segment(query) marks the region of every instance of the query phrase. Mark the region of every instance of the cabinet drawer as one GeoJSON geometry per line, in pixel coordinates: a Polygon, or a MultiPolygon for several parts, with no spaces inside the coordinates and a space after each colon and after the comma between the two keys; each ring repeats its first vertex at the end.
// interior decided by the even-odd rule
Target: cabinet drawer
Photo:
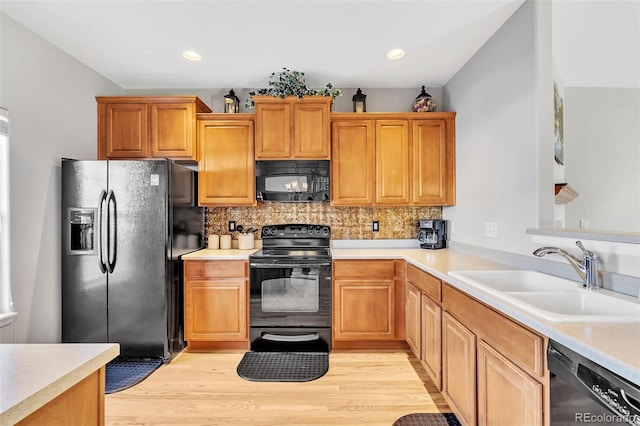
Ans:
{"type": "Polygon", "coordinates": [[[395,261],[391,259],[387,260],[377,260],[373,261],[365,260],[364,261],[358,260],[335,261],[333,264],[333,273],[335,277],[374,277],[378,278],[385,277],[395,277],[395,261]]]}
{"type": "Polygon", "coordinates": [[[407,280],[413,284],[435,301],[439,303],[441,302],[441,282],[440,280],[425,272],[410,264],[407,264],[407,280]]]}
{"type": "Polygon", "coordinates": [[[442,293],[442,303],[445,309],[474,332],[480,338],[488,342],[514,363],[537,378],[544,379],[544,339],[523,326],[505,317],[488,307],[445,284],[442,293]]]}
{"type": "Polygon", "coordinates": [[[185,277],[208,278],[247,278],[247,268],[248,262],[244,261],[212,260],[187,260],[185,263],[185,277]]]}

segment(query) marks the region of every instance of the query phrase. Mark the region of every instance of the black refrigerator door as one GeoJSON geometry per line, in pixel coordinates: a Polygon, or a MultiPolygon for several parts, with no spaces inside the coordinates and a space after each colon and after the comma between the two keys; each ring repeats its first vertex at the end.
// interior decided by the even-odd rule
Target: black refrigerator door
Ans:
{"type": "Polygon", "coordinates": [[[168,161],[164,160],[150,161],[109,161],[109,195],[107,225],[109,229],[107,241],[108,250],[107,265],[111,272],[108,279],[109,327],[108,341],[120,343],[121,357],[167,357],[167,294],[168,208],[168,161]]]}
{"type": "Polygon", "coordinates": [[[79,161],[62,159],[61,210],[62,293],[62,341],[66,343],[78,342],[85,343],[106,342],[108,337],[107,308],[107,276],[104,272],[103,253],[100,246],[101,236],[100,215],[105,204],[107,181],[107,161],[79,161]]]}

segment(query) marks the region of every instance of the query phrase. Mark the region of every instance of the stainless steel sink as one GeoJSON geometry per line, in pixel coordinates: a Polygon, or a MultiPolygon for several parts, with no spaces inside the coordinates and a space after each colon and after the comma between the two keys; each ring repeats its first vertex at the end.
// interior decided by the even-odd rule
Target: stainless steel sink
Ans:
{"type": "Polygon", "coordinates": [[[553,322],[640,322],[640,304],[637,298],[630,297],[606,290],[587,290],[579,283],[535,271],[523,270],[498,270],[494,271],[450,271],[449,275],[465,283],[492,294],[496,297],[509,302],[537,316],[553,322]]]}

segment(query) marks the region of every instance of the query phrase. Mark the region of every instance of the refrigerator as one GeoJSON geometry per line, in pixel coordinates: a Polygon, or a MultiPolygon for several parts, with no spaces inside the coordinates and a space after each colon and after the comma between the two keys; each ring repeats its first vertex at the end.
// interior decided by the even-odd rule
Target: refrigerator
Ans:
{"type": "Polygon", "coordinates": [[[204,223],[204,209],[197,206],[197,172],[168,160],[107,160],[93,161],[62,159],[61,211],[62,229],[62,341],[66,343],[120,343],[120,357],[143,358],[160,358],[165,362],[169,361],[184,348],[183,316],[182,255],[203,247],[204,223]]]}

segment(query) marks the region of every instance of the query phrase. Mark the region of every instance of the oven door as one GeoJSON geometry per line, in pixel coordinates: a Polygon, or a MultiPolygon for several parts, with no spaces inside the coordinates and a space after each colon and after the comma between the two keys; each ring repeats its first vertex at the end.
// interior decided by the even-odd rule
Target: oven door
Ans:
{"type": "Polygon", "coordinates": [[[325,263],[306,263],[302,264],[290,263],[269,264],[251,263],[250,270],[250,327],[331,327],[331,265],[329,261],[325,263]]]}

